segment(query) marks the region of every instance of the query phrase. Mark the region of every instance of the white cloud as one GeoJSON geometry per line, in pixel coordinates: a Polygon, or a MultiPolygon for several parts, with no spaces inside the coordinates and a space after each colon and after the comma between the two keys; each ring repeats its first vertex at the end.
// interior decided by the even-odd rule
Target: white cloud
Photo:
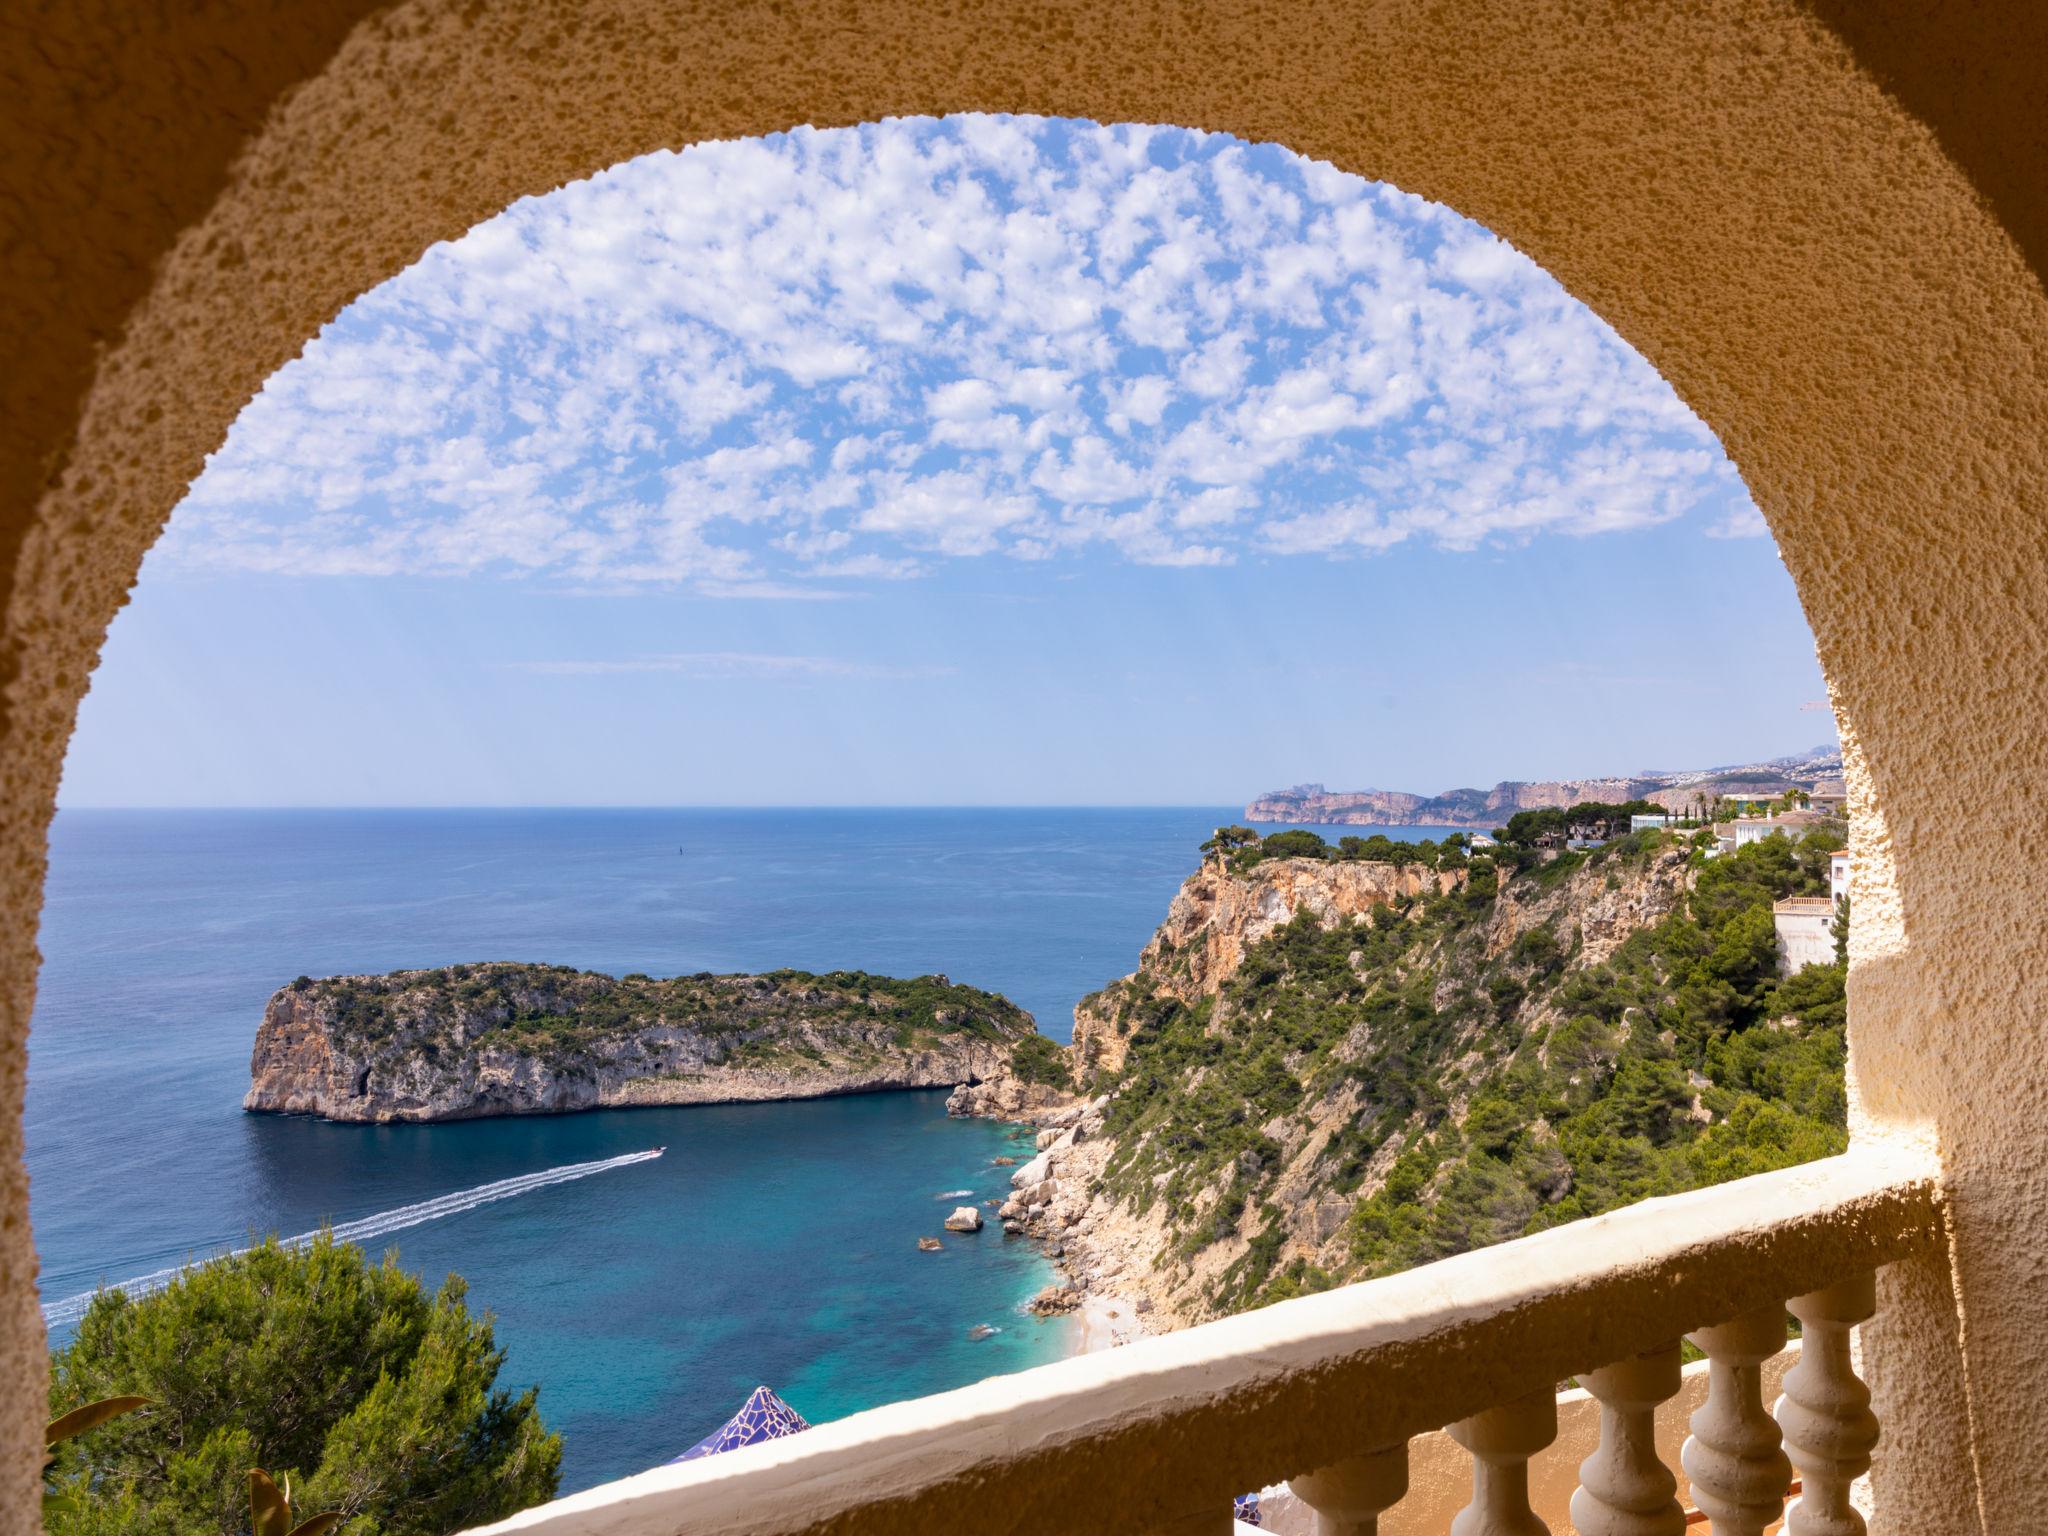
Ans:
{"type": "Polygon", "coordinates": [[[1729,539],[1736,538],[1767,538],[1771,536],[1769,527],[1761,512],[1752,504],[1746,503],[1732,510],[1706,530],[1709,537],[1729,539]]]}
{"type": "Polygon", "coordinates": [[[1461,551],[1559,534],[1586,538],[1700,514],[1716,537],[1766,532],[1717,444],[1640,357],[1520,253],[1449,211],[1274,150],[1187,132],[973,117],[786,135],[649,156],[505,212],[354,304],[249,404],[172,523],[159,563],[304,575],[504,576],[582,585],[681,584],[718,597],[838,596],[821,582],[909,579],[952,557],[1043,559],[1093,545],[1148,564],[1224,563],[1248,550],[1330,555],[1418,542],[1461,551]]]}

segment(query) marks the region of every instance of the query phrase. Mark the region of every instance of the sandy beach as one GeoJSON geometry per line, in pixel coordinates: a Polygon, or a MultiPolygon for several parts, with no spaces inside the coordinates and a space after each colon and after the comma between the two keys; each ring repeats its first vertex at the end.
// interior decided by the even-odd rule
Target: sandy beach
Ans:
{"type": "Polygon", "coordinates": [[[1107,1349],[1145,1335],[1147,1331],[1130,1301],[1122,1296],[1089,1294],[1085,1296],[1077,1317],[1078,1328],[1076,1354],[1085,1354],[1107,1349]]]}

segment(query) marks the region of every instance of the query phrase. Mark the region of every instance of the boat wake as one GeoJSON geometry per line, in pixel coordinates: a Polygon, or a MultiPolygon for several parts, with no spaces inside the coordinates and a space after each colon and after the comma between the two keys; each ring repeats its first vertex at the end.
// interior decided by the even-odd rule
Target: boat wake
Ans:
{"type": "MultiPolygon", "coordinates": [[[[665,1147],[605,1159],[561,1166],[501,1180],[332,1226],[331,1231],[336,1240],[356,1242],[379,1237],[541,1189],[659,1158],[665,1147]]],[[[165,1288],[199,1259],[102,1287],[121,1290],[133,1299],[165,1288]]],[[[42,1311],[46,1326],[68,1326],[79,1322],[98,1289],[44,1304],[42,1311]]],[[[321,1234],[322,1229],[281,1240],[286,1248],[303,1247],[321,1234]]],[[[245,1248],[233,1250],[234,1255],[251,1251],[245,1248]]]]}

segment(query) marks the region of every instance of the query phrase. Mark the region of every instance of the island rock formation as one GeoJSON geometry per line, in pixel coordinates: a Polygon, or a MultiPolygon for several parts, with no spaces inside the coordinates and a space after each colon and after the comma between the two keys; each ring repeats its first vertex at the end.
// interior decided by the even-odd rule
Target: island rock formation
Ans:
{"type": "Polygon", "coordinates": [[[1006,1073],[1014,1045],[1036,1034],[1031,1016],[1000,996],[934,976],[903,980],[856,972],[618,978],[556,966],[494,962],[370,976],[302,977],[272,995],[257,1033],[244,1109],[357,1122],[414,1122],[637,1105],[679,1105],[792,1099],[974,1083],[1006,1073]]]}

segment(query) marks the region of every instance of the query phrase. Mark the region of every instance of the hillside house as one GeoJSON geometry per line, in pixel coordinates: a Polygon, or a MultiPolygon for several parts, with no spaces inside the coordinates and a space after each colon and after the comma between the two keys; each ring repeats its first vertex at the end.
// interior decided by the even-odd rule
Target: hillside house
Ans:
{"type": "Polygon", "coordinates": [[[1719,851],[1730,852],[1782,832],[1788,839],[1797,840],[1832,819],[1814,811],[1788,811],[1781,813],[1756,817],[1740,817],[1717,827],[1717,840],[1720,845],[1719,851]]]}
{"type": "Polygon", "coordinates": [[[1802,896],[1782,899],[1774,903],[1773,912],[1781,972],[1789,975],[1809,964],[1830,964],[1836,959],[1833,929],[1836,911],[1832,897],[1802,896]]]}

